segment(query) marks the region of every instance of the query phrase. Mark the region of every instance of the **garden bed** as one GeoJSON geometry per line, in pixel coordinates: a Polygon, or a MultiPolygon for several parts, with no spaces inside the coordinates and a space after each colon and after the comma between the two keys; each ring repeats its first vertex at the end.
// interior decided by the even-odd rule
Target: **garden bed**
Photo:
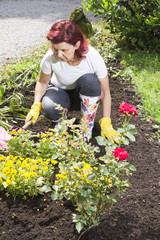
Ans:
{"type": "MultiPolygon", "coordinates": [[[[129,162],[135,166],[137,170],[130,178],[131,185],[127,190],[126,194],[118,199],[111,211],[106,213],[101,219],[99,226],[93,228],[88,232],[82,236],[81,240],[115,240],[120,239],[124,240],[128,239],[149,240],[158,240],[160,235],[160,221],[159,214],[160,210],[159,191],[160,184],[159,175],[159,171],[160,165],[158,159],[160,159],[160,144],[155,140],[151,139],[153,120],[149,123],[142,120],[140,113],[139,117],[133,120],[139,133],[136,136],[136,142],[131,143],[128,147],[125,147],[129,154],[129,162]]],[[[35,239],[42,240],[77,240],[79,236],[75,229],[75,225],[72,222],[72,215],[75,209],[69,201],[52,201],[49,193],[33,198],[28,198],[25,200],[22,198],[17,198],[15,202],[11,196],[6,197],[5,193],[0,193],[0,240],[31,240],[35,239]]],[[[120,79],[113,77],[110,81],[110,86],[112,98],[112,122],[115,129],[117,128],[120,121],[120,117],[118,112],[121,102],[124,101],[137,107],[141,104],[140,97],[134,94],[134,92],[126,90],[133,87],[125,81],[120,83],[120,79]]],[[[51,126],[51,122],[47,120],[42,120],[35,125],[29,127],[29,129],[38,132],[47,130],[51,126]]],[[[91,142],[96,143],[95,136],[100,135],[100,130],[98,122],[102,115],[102,106],[100,105],[97,113],[95,125],[91,142]]],[[[74,112],[69,115],[80,117],[79,113],[74,112]]],[[[28,91],[28,97],[33,100],[33,95],[29,97],[30,91],[28,91]]],[[[100,155],[105,153],[102,147],[100,155]]],[[[31,101],[28,101],[28,106],[31,106],[31,101]]],[[[18,128],[24,124],[20,122],[18,128]]]]}

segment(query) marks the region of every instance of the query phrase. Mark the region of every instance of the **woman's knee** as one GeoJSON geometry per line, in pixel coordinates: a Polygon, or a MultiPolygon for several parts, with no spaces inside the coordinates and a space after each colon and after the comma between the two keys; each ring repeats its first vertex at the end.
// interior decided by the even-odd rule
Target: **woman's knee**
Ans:
{"type": "Polygon", "coordinates": [[[56,104],[60,104],[63,109],[69,109],[70,105],[70,100],[68,94],[62,89],[56,87],[52,87],[48,89],[47,90],[45,94],[42,99],[42,106],[43,112],[46,118],[53,120],[57,120],[62,117],[63,110],[59,110],[55,108],[57,108],[57,106],[56,104]]]}
{"type": "Polygon", "coordinates": [[[80,94],[87,96],[100,96],[101,94],[101,87],[98,77],[94,74],[93,74],[90,73],[86,74],[80,77],[78,81],[78,86],[80,90],[79,89],[80,94]]]}

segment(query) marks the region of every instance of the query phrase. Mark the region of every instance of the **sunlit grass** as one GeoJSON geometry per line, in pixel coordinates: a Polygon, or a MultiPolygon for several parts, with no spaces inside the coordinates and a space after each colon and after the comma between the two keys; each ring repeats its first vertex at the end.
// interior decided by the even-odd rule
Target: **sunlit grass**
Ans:
{"type": "Polygon", "coordinates": [[[141,97],[145,111],[151,116],[158,122],[160,122],[160,54],[159,54],[155,52],[151,53],[144,51],[138,51],[138,50],[134,52],[123,51],[121,54],[122,62],[121,62],[125,68],[125,72],[129,71],[131,75],[132,79],[132,83],[137,85],[138,87],[138,91],[141,95],[141,97]]]}

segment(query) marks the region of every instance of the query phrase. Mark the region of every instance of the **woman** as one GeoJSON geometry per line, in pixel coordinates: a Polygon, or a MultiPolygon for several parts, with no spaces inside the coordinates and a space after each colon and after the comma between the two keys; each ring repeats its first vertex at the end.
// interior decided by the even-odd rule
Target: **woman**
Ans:
{"type": "Polygon", "coordinates": [[[109,81],[105,64],[101,56],[94,48],[90,46],[86,38],[78,26],[72,22],[67,20],[63,20],[54,24],[53,24],[46,38],[51,41],[52,47],[45,55],[40,65],[41,69],[39,79],[36,84],[35,91],[34,102],[26,118],[26,123],[31,117],[33,125],[37,120],[42,108],[44,114],[47,118],[59,123],[61,116],[61,112],[56,109],[56,105],[54,103],[60,104],[64,108],[68,110],[81,110],[81,118],[86,119],[87,129],[86,135],[88,139],[91,138],[94,121],[97,108],[101,98],[103,106],[103,116],[99,122],[101,129],[101,134],[104,138],[106,137],[111,141],[116,141],[115,138],[118,134],[112,127],[110,118],[111,106],[111,99],[109,87],[109,81]]]}

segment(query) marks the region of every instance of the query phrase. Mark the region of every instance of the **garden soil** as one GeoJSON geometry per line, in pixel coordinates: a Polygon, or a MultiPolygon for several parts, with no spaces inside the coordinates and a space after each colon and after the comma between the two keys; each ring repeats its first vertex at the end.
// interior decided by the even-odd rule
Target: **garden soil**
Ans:
{"type": "MultiPolygon", "coordinates": [[[[142,113],[138,118],[134,118],[132,122],[136,125],[138,132],[136,136],[136,141],[125,147],[129,154],[129,162],[133,164],[137,169],[129,179],[131,184],[123,197],[119,197],[116,202],[111,211],[103,215],[98,226],[91,229],[82,236],[80,240],[127,240],[131,239],[142,240],[156,240],[160,239],[160,200],[159,196],[160,180],[160,144],[154,139],[151,140],[153,119],[149,122],[146,122],[141,119],[142,113]]],[[[7,197],[4,193],[0,192],[0,240],[31,240],[35,239],[40,240],[78,240],[79,236],[75,229],[75,225],[72,222],[72,215],[75,209],[69,201],[52,201],[49,193],[32,198],[23,199],[18,197],[15,201],[11,196],[7,197]]],[[[127,82],[110,76],[110,86],[112,98],[112,122],[115,130],[121,121],[118,111],[122,100],[137,107],[141,104],[140,96],[135,94],[129,90],[132,86],[127,82]]],[[[96,145],[96,136],[100,135],[100,128],[98,122],[102,115],[102,106],[100,105],[97,113],[95,125],[91,142],[96,145]]],[[[53,125],[50,121],[44,119],[28,129],[37,132],[46,130],[53,125]]],[[[31,99],[27,104],[29,108],[33,100],[33,93],[31,96],[32,88],[25,95],[31,99]]],[[[70,117],[75,117],[79,118],[80,112],[70,112],[70,117]]],[[[100,155],[105,154],[104,149],[101,149],[100,155]]],[[[24,124],[20,121],[19,128],[24,124]]]]}
{"type": "MultiPolygon", "coordinates": [[[[131,184],[123,197],[119,197],[110,212],[106,212],[101,218],[99,225],[91,229],[82,236],[80,240],[156,240],[160,239],[160,199],[159,195],[160,183],[160,145],[157,140],[151,138],[153,131],[152,125],[156,123],[151,117],[149,122],[142,119],[142,112],[139,116],[131,121],[136,125],[138,132],[136,136],[136,141],[125,147],[129,154],[129,162],[133,164],[137,169],[129,179],[131,184]]],[[[0,240],[74,240],[78,240],[79,236],[75,229],[75,226],[72,222],[72,215],[75,209],[69,201],[52,201],[49,193],[32,198],[24,199],[20,197],[15,200],[11,196],[7,197],[4,193],[0,192],[0,240]]],[[[135,106],[140,110],[138,106],[142,105],[140,96],[131,91],[133,87],[130,83],[118,78],[111,78],[110,74],[110,86],[112,98],[112,122],[115,129],[119,126],[121,119],[119,115],[119,107],[122,101],[124,101],[135,106]]],[[[29,2],[29,1],[9,0],[0,0],[0,8],[2,3],[6,3],[5,11],[1,11],[1,19],[3,23],[7,22],[8,26],[13,23],[13,19],[8,19],[8,15],[12,15],[14,11],[7,12],[10,5],[7,5],[7,2],[19,3],[19,10],[16,14],[21,14],[23,7],[22,3],[29,2]],[[2,15],[6,12],[6,15],[2,15]]],[[[36,132],[44,131],[53,126],[50,121],[43,119],[33,126],[29,126],[29,130],[36,132]]],[[[100,104],[96,117],[95,126],[93,132],[92,144],[97,145],[95,136],[100,135],[100,128],[98,122],[102,115],[102,107],[100,104]]],[[[14,53],[10,50],[14,49],[4,41],[2,51],[3,54],[1,63],[6,62],[5,56],[8,54],[7,63],[14,57],[14,53]]],[[[29,90],[25,92],[25,96],[30,100],[25,104],[29,109],[33,101],[33,93],[34,85],[29,90]]],[[[75,117],[80,118],[80,112],[71,112],[69,117],[75,117]]],[[[50,2],[54,3],[57,1],[43,1],[43,11],[50,2]]],[[[37,13],[38,9],[29,16],[28,21],[37,13]]],[[[23,126],[24,122],[19,122],[17,127],[23,126]]],[[[105,154],[103,147],[99,155],[105,154]]],[[[43,24],[48,21],[47,14],[43,24]]],[[[34,37],[33,33],[28,42],[34,37]]],[[[61,8],[65,12],[65,5],[61,8]]],[[[14,31],[18,28],[14,24],[14,31]]],[[[113,63],[116,68],[118,63],[113,63]]],[[[74,1],[70,1],[72,6],[74,1]]],[[[57,17],[62,19],[62,15],[57,17]]],[[[12,37],[7,40],[11,41],[12,37]]],[[[3,38],[5,33],[3,30],[3,38]]]]}

